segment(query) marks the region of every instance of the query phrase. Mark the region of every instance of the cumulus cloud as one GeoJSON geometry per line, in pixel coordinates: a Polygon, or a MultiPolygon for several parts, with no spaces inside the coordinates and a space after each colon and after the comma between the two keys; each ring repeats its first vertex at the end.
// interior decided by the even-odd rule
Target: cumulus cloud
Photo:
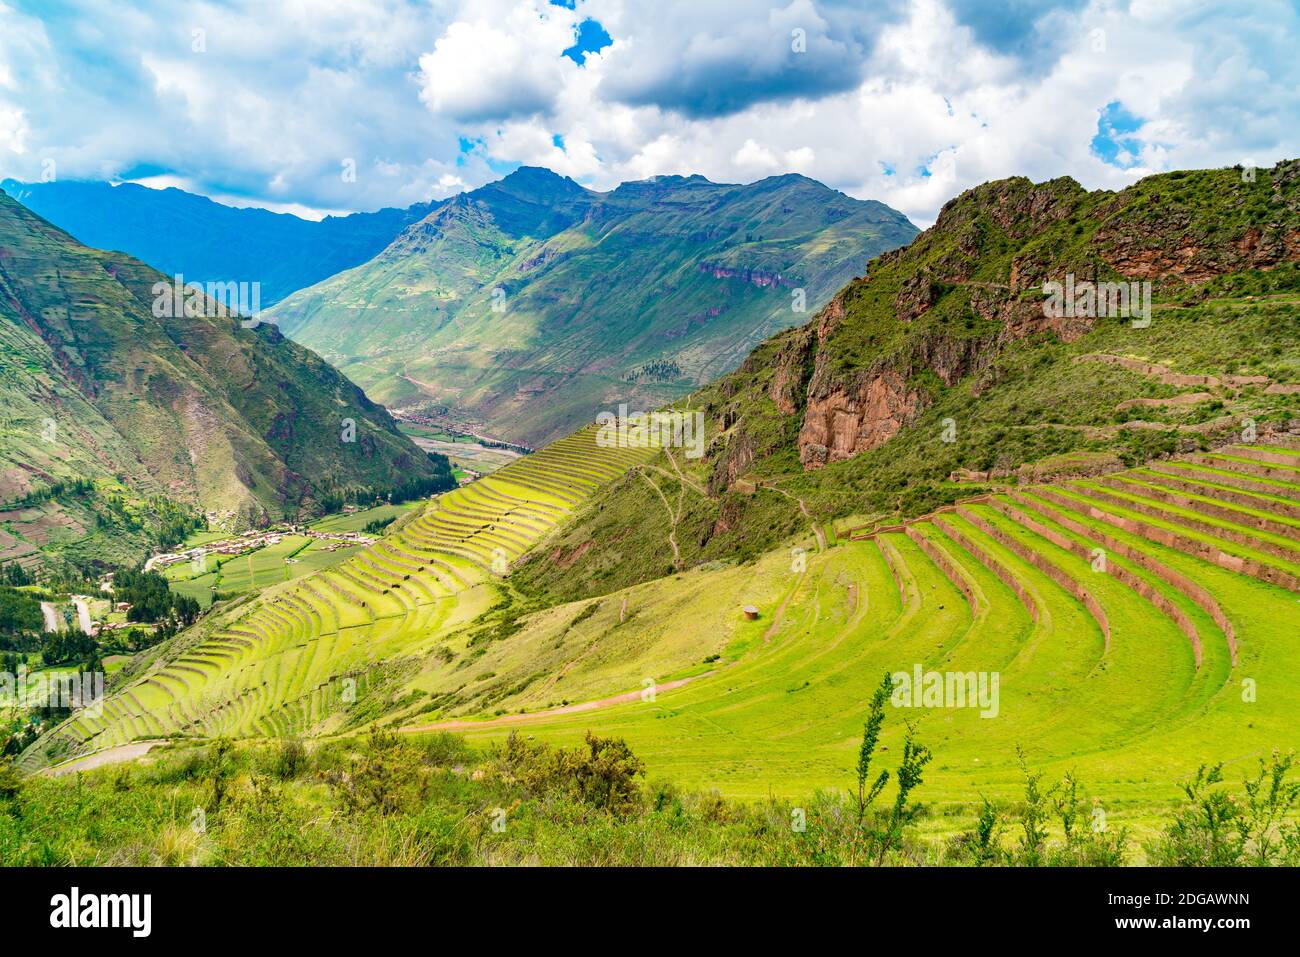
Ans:
{"type": "MultiPolygon", "coordinates": [[[[902,7],[894,2],[871,4],[793,0],[782,6],[764,0],[666,0],[654,5],[653,15],[610,3],[607,14],[615,41],[604,57],[606,67],[600,91],[603,97],[633,105],[653,105],[694,117],[712,117],[732,113],[756,103],[787,100],[802,97],[818,98],[851,89],[858,84],[880,27],[895,18],[902,7]]],[[[592,15],[601,15],[602,3],[590,4],[592,15]]]]}
{"type": "Polygon", "coordinates": [[[421,97],[435,113],[466,121],[499,120],[550,111],[568,76],[580,67],[562,53],[575,43],[578,20],[572,10],[537,0],[509,3],[481,3],[474,6],[474,19],[454,21],[434,44],[433,51],[420,57],[421,97]]]}
{"type": "Polygon", "coordinates": [[[1071,175],[1090,187],[1120,188],[1141,175],[1170,168],[1270,162],[1300,152],[1300,65],[1294,57],[1300,14],[1292,0],[1267,0],[1230,10],[1196,0],[897,0],[868,4],[852,0],[601,0],[323,0],[267,5],[250,0],[140,0],[112,5],[80,0],[50,9],[34,2],[10,9],[0,2],[0,175],[37,178],[44,158],[57,159],[59,175],[104,178],[179,177],[200,193],[310,212],[409,204],[481,185],[519,164],[544,165],[598,189],[662,173],[701,173],[718,181],[745,181],[796,170],[859,197],[882,199],[925,225],[954,193],[993,177],[1071,175]],[[194,52],[197,29],[206,52],[194,52]]]}

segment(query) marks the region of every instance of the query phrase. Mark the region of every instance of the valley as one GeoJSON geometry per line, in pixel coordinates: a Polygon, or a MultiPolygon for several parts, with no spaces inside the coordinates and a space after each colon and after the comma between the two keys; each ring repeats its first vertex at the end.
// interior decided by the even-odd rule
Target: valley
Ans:
{"type": "Polygon", "coordinates": [[[713,183],[702,177],[660,177],[597,193],[543,168],[522,167],[499,181],[440,204],[368,262],[294,294],[270,311],[288,336],[320,352],[377,399],[398,410],[432,400],[505,439],[536,446],[557,439],[625,400],[638,410],[655,409],[734,367],[755,344],[773,332],[802,322],[875,255],[910,240],[917,230],[906,218],[880,203],[857,201],[801,176],[773,177],[746,185],[713,183]]]}

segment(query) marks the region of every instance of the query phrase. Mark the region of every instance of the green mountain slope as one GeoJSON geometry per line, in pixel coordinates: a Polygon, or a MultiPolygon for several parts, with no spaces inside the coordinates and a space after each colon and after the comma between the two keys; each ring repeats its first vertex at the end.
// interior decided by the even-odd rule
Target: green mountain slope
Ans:
{"type": "Polygon", "coordinates": [[[917,231],[902,215],[878,203],[857,201],[801,176],[781,176],[744,186],[711,183],[701,177],[661,177],[597,194],[544,169],[522,168],[501,181],[444,202],[371,261],[297,293],[272,310],[283,331],[331,360],[378,399],[391,406],[444,405],[451,421],[535,445],[554,439],[625,401],[635,409],[657,407],[732,369],[761,338],[799,321],[825,301],[875,255],[909,241],[917,231]]]}
{"type": "MultiPolygon", "coordinates": [[[[445,462],[420,451],[397,431],[388,414],[316,355],[283,337],[272,325],[247,328],[234,316],[159,318],[154,315],[154,284],[170,280],[134,259],[85,247],[12,199],[0,195],[0,379],[5,425],[0,451],[0,493],[7,504],[38,498],[61,480],[91,479],[147,497],[164,498],[206,511],[212,523],[239,526],[309,510],[325,495],[359,487],[381,491],[417,484],[444,488],[450,481],[445,462]],[[343,441],[348,419],[355,423],[355,441],[343,441]]],[[[34,542],[10,521],[20,519],[3,512],[7,537],[34,542]]]]}
{"type": "Polygon", "coordinates": [[[170,275],[183,274],[188,282],[260,282],[263,306],[278,302],[288,294],[367,260],[387,246],[402,229],[426,216],[433,204],[421,203],[405,209],[389,208],[314,221],[257,208],[233,208],[176,188],[152,189],[137,184],[72,181],[33,183],[3,180],[0,189],[90,247],[122,251],[170,275]]]}
{"type": "MultiPolygon", "coordinates": [[[[759,346],[739,369],[680,403],[702,413],[710,431],[707,454],[695,462],[676,456],[690,483],[672,524],[683,567],[714,559],[756,555],[816,519],[872,525],[926,512],[989,484],[1100,472],[1180,451],[1187,452],[1289,428],[1300,416],[1300,162],[1290,160],[1251,179],[1232,169],[1154,175],[1121,192],[1088,192],[1068,178],[1039,184],[1020,178],[984,184],[949,202],[933,227],[907,247],[872,262],[868,278],[851,281],[808,325],[780,333],[759,346]],[[1048,316],[1042,284],[1075,280],[1152,282],[1150,324],[1116,316],[1048,316]]],[[[641,483],[625,483],[602,495],[545,555],[520,573],[532,588],[565,599],[603,592],[663,574],[667,529],[640,519],[662,508],[659,495],[641,483]]],[[[668,478],[662,493],[674,501],[682,485],[668,478]]]]}

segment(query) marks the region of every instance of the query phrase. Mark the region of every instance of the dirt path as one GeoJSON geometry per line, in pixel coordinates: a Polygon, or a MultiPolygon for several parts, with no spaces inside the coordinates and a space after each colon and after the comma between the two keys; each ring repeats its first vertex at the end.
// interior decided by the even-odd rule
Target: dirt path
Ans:
{"type": "Polygon", "coordinates": [[[813,532],[818,543],[819,551],[825,551],[827,547],[824,531],[813,519],[803,499],[797,497],[775,485],[766,485],[765,488],[769,488],[791,500],[796,501],[802,515],[809,520],[813,532]]]}
{"type": "Polygon", "coordinates": [[[50,776],[58,776],[82,771],[86,771],[103,766],[133,760],[143,756],[154,747],[165,742],[159,741],[141,741],[103,750],[57,766],[45,769],[39,773],[50,776]]]}
{"type": "MultiPolygon", "coordinates": [[[[526,714],[509,715],[487,720],[454,720],[398,729],[403,733],[413,733],[448,730],[466,730],[532,722],[562,715],[598,710],[619,704],[636,702],[641,699],[644,690],[636,690],[601,699],[578,703],[526,714]]],[[[698,679],[715,674],[715,669],[701,674],[655,685],[656,694],[678,688],[698,679]]]]}
{"type": "Polygon", "coordinates": [[[790,591],[784,598],[773,617],[772,623],[765,632],[763,638],[765,643],[769,642],[781,625],[789,602],[801,585],[806,575],[806,571],[801,573],[790,591]]]}
{"type": "Polygon", "coordinates": [[[797,500],[802,514],[809,519],[815,536],[818,543],[819,551],[825,551],[827,547],[824,532],[820,526],[813,520],[811,515],[806,507],[804,500],[801,498],[797,500]]]}
{"type": "Polygon", "coordinates": [[[687,478],[669,449],[664,449],[665,452],[676,473],[679,480],[685,485],[690,487],[699,494],[707,499],[708,495],[706,490],[687,478]]]}
{"type": "Polygon", "coordinates": [[[679,547],[675,537],[678,518],[664,493],[650,477],[641,470],[640,475],[660,497],[667,512],[669,521],[669,530],[667,539],[673,552],[675,566],[680,563],[681,559],[679,547]]]}
{"type": "Polygon", "coordinates": [[[47,632],[56,632],[60,630],[62,622],[56,606],[52,603],[48,602],[41,602],[40,605],[44,618],[44,630],[47,632]]]}

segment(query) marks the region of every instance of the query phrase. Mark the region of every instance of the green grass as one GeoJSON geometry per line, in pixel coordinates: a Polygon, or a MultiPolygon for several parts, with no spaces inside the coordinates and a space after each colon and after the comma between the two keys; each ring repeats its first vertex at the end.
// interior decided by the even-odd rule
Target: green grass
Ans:
{"type": "Polygon", "coordinates": [[[346,531],[361,532],[369,522],[398,518],[414,508],[418,508],[419,502],[408,502],[394,505],[388,504],[359,510],[350,514],[340,513],[323,518],[311,523],[310,527],[315,530],[331,532],[346,531]]]}
{"type": "MultiPolygon", "coordinates": [[[[514,726],[548,742],[572,744],[588,729],[625,738],[654,772],[682,784],[739,797],[792,796],[842,784],[853,761],[866,699],[885,670],[998,671],[1001,677],[1000,714],[987,720],[968,710],[914,711],[919,735],[937,754],[926,785],[932,800],[960,805],[983,793],[1010,799],[1021,785],[1014,751],[1018,745],[1052,775],[1076,768],[1106,803],[1137,819],[1172,800],[1182,779],[1201,761],[1222,760],[1241,769],[1269,750],[1300,745],[1291,715],[1300,703],[1292,621],[1296,595],[1097,522],[1084,522],[1165,563],[1218,598],[1236,631],[1240,658],[1233,668],[1224,632],[1188,597],[1126,559],[1111,556],[1191,618],[1204,646],[1199,669],[1190,642],[1174,620],[1132,589],[986,505],[973,505],[971,515],[1031,549],[1087,588],[1105,612],[1112,632],[1108,651],[1097,624],[1074,595],[960,514],[944,514],[941,522],[1005,566],[1037,601],[1038,623],[1008,586],[938,526],[922,522],[916,530],[943,547],[975,585],[977,610],[916,543],[898,532],[880,536],[897,557],[907,599],[875,541],[847,542],[810,559],[805,577],[790,571],[788,552],[773,552],[754,565],[687,573],[538,613],[516,635],[487,647],[470,672],[491,674],[487,687],[445,698],[442,721],[478,715],[498,722],[454,726],[476,743],[499,740],[514,726]],[[646,676],[662,684],[714,657],[713,673],[657,696],[587,712],[545,716],[537,711],[640,689],[646,676]],[[1272,689],[1249,704],[1241,699],[1243,679],[1272,689]],[[739,608],[752,602],[761,610],[759,622],[744,621],[739,608]],[[784,601],[780,627],[764,639],[784,601]],[[633,616],[618,625],[624,599],[633,616]],[[578,624],[569,624],[594,604],[597,610],[578,624]],[[849,586],[858,595],[850,615],[849,586]],[[518,689],[497,698],[492,689],[518,689]]],[[[421,685],[435,694],[456,684],[444,679],[421,685]]],[[[901,744],[897,727],[884,740],[892,750],[901,744]]],[[[1068,539],[1091,541],[1043,519],[1068,539]]]]}

